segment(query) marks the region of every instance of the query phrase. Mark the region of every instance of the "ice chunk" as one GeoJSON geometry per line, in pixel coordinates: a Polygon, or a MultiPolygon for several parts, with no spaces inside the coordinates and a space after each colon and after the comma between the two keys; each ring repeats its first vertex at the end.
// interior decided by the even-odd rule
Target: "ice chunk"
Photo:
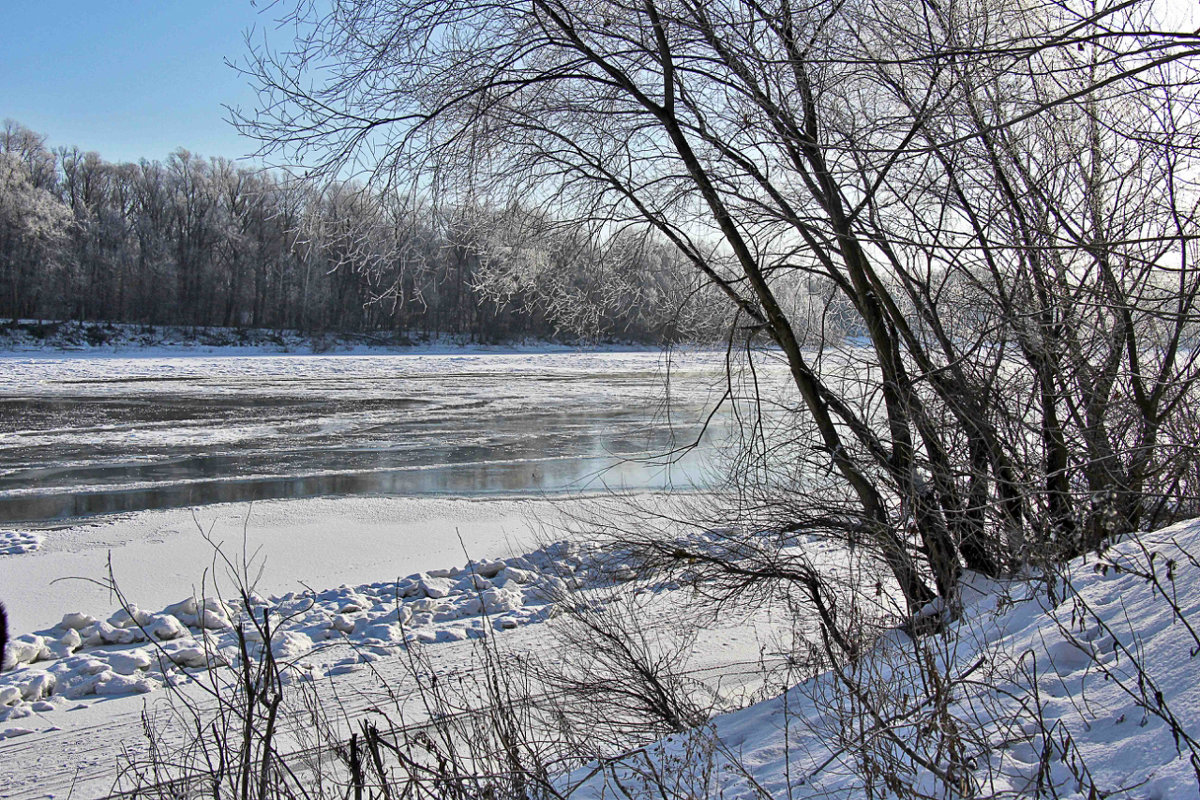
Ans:
{"type": "Polygon", "coordinates": [[[395,598],[409,598],[422,596],[424,592],[419,578],[406,578],[399,581],[393,588],[392,593],[395,598]]]}
{"type": "Polygon", "coordinates": [[[59,638],[58,643],[72,651],[78,648],[82,645],[82,638],[78,630],[74,628],[68,628],[62,637],[59,638]]]}
{"type": "Polygon", "coordinates": [[[476,574],[484,578],[489,579],[496,577],[498,573],[505,569],[507,565],[503,560],[496,560],[494,561],[486,561],[478,563],[474,565],[474,570],[476,574]]]}
{"type": "Polygon", "coordinates": [[[522,593],[518,590],[487,589],[481,596],[486,613],[491,614],[516,610],[524,605],[524,599],[522,593]]]}
{"type": "Polygon", "coordinates": [[[108,623],[114,627],[119,628],[128,628],[146,624],[151,621],[152,615],[150,612],[143,610],[132,604],[128,609],[123,608],[118,610],[108,619],[108,623]]]}
{"type": "Polygon", "coordinates": [[[233,627],[230,619],[233,614],[232,609],[226,604],[216,598],[208,597],[201,603],[194,598],[189,598],[171,605],[164,609],[163,614],[176,617],[184,625],[206,629],[224,630],[233,627]]]}
{"type": "Polygon", "coordinates": [[[98,622],[95,627],[95,634],[103,644],[118,645],[130,644],[136,641],[141,641],[145,638],[138,629],[118,628],[106,622],[98,622]]]}
{"type": "Polygon", "coordinates": [[[16,637],[8,643],[8,657],[18,664],[30,663],[48,658],[52,655],[47,648],[42,636],[31,634],[27,634],[16,637]]]}
{"type": "Polygon", "coordinates": [[[512,566],[508,566],[503,573],[507,578],[520,584],[526,584],[531,583],[536,580],[536,573],[512,566]]]}
{"type": "Polygon", "coordinates": [[[64,615],[58,627],[65,629],[78,631],[94,624],[98,621],[95,617],[79,612],[72,612],[64,615]]]}
{"type": "Polygon", "coordinates": [[[205,607],[197,617],[197,626],[203,629],[218,630],[225,630],[233,627],[228,615],[220,613],[218,609],[205,607]]]}
{"type": "Polygon", "coordinates": [[[151,637],[160,641],[174,640],[187,635],[187,628],[175,616],[168,614],[155,615],[144,627],[151,637]]]}
{"type": "Polygon", "coordinates": [[[365,640],[373,640],[385,643],[394,643],[402,641],[399,626],[391,623],[377,623],[373,624],[368,620],[358,620],[365,624],[360,627],[356,622],[354,635],[365,640]]]}
{"type": "Polygon", "coordinates": [[[27,701],[36,701],[53,694],[56,687],[56,679],[54,675],[46,672],[40,672],[27,681],[20,684],[20,692],[23,699],[27,701]]]}
{"type": "Polygon", "coordinates": [[[207,651],[201,646],[193,643],[189,646],[182,646],[167,651],[167,657],[175,664],[190,668],[203,668],[225,664],[224,660],[219,653],[207,651]]]}
{"type": "Polygon", "coordinates": [[[454,583],[447,578],[431,577],[420,580],[420,585],[423,592],[426,597],[436,599],[446,598],[454,590],[454,583]]]}
{"type": "Polygon", "coordinates": [[[467,574],[455,585],[455,589],[460,592],[473,592],[487,589],[492,587],[491,581],[479,575],[473,575],[467,574]]]}
{"type": "Polygon", "coordinates": [[[50,652],[53,657],[59,659],[66,658],[73,654],[75,650],[82,646],[83,640],[79,632],[74,629],[67,629],[65,633],[56,641],[47,645],[50,652]]]}
{"type": "Polygon", "coordinates": [[[182,619],[183,616],[195,618],[198,610],[198,604],[195,598],[187,598],[179,602],[166,607],[162,613],[175,616],[182,619]]]}
{"type": "Polygon", "coordinates": [[[74,671],[81,675],[96,675],[110,670],[108,663],[95,657],[87,656],[76,660],[71,666],[74,671]]]}
{"type": "Polygon", "coordinates": [[[371,623],[378,623],[383,622],[405,624],[412,618],[413,612],[407,605],[401,605],[392,608],[381,616],[373,617],[371,623]]]}
{"type": "Polygon", "coordinates": [[[295,659],[312,651],[314,643],[310,636],[294,631],[287,631],[274,634],[271,641],[271,650],[276,659],[285,661],[295,659]]]}
{"type": "Polygon", "coordinates": [[[112,670],[120,675],[132,675],[151,666],[154,660],[147,652],[141,649],[137,649],[126,652],[119,652],[107,654],[107,660],[112,670]]]}
{"type": "Polygon", "coordinates": [[[158,688],[158,682],[148,677],[135,677],[107,673],[103,680],[98,680],[95,686],[95,694],[105,696],[113,696],[138,693],[149,693],[158,688]]]}

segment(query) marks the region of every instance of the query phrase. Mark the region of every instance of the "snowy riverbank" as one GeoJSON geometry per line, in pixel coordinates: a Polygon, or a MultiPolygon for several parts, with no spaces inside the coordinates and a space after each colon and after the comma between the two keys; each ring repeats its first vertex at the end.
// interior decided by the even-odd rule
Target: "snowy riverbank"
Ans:
{"type": "Polygon", "coordinates": [[[258,591],[279,594],[315,587],[393,580],[421,569],[458,565],[470,558],[491,560],[530,550],[531,519],[557,520],[557,502],[532,498],[493,499],[361,497],[270,501],[139,512],[79,521],[43,530],[9,530],[3,542],[41,540],[36,550],[0,558],[0,586],[16,633],[31,631],[56,624],[66,612],[80,611],[105,616],[116,609],[109,591],[91,581],[104,579],[110,559],[116,580],[130,601],[146,608],[160,608],[199,591],[206,569],[211,577],[215,542],[231,555],[248,549],[263,566],[258,591]]]}
{"type": "Polygon", "coordinates": [[[0,354],[114,354],[129,357],[165,357],[186,355],[319,354],[424,354],[534,352],[572,352],[580,349],[641,352],[662,349],[657,345],[632,342],[562,342],[539,340],[525,340],[482,343],[464,335],[437,334],[412,336],[393,332],[354,334],[324,333],[304,333],[293,330],[197,326],[155,326],[126,323],[21,320],[0,324],[0,354]]]}
{"type": "MultiPolygon", "coordinates": [[[[824,672],[767,701],[715,717],[710,725],[641,750],[621,780],[648,765],[694,797],[738,796],[760,790],[774,797],[862,797],[864,753],[878,769],[894,769],[908,787],[936,794],[950,770],[986,796],[1017,797],[1052,786],[1059,797],[1192,797],[1197,791],[1195,726],[1200,714],[1196,615],[1200,610],[1200,520],[1129,538],[1103,552],[1075,560],[1056,580],[964,581],[959,619],[918,645],[899,631],[886,631],[853,669],[854,685],[869,688],[872,707],[838,673],[824,672]],[[847,720],[863,722],[870,735],[862,737],[847,720]]],[[[406,562],[422,565],[404,578],[361,582],[328,580],[251,599],[292,617],[275,638],[275,653],[369,710],[368,684],[395,669],[407,644],[422,645],[449,674],[473,669],[472,641],[493,630],[506,649],[547,653],[549,597],[566,586],[588,589],[628,579],[620,561],[602,560],[583,542],[538,547],[480,516],[461,531],[475,562],[453,555],[457,541],[436,553],[422,549],[431,537],[399,536],[392,555],[377,555],[377,568],[406,562]]],[[[157,690],[183,672],[238,661],[232,633],[242,607],[210,597],[208,601],[140,605],[131,617],[86,604],[17,644],[15,656],[35,659],[0,678],[0,789],[0,797],[100,796],[111,788],[114,757],[137,738],[141,706],[169,693],[157,690]],[[62,776],[69,767],[84,770],[69,783],[62,776]]],[[[771,615],[710,617],[685,666],[720,670],[760,658],[794,631],[795,618],[771,615]]],[[[277,530],[279,551],[263,536],[264,552],[285,557],[288,526],[323,509],[308,500],[261,509],[277,530]]],[[[656,624],[670,626],[686,609],[684,591],[663,584],[656,624]]],[[[368,574],[369,565],[309,564],[310,574],[368,574]]],[[[34,565],[51,552],[51,533],[44,548],[2,560],[34,565]]],[[[574,798],[602,796],[602,772],[576,790],[574,798]]],[[[413,514],[427,501],[409,501],[411,535],[422,525],[413,514]]],[[[333,552],[344,556],[366,541],[350,539],[333,552]]],[[[784,648],[775,655],[791,661],[804,654],[784,648]]],[[[496,520],[516,509],[490,509],[496,520]]],[[[236,513],[223,524],[232,533],[236,513]]]]}
{"type": "MultiPolygon", "coordinates": [[[[245,544],[265,568],[256,583],[255,609],[268,605],[289,618],[277,635],[274,653],[326,687],[332,711],[362,714],[379,701],[380,681],[404,693],[410,679],[402,655],[408,642],[424,647],[442,675],[466,674],[477,667],[479,636],[491,629],[507,651],[549,654],[548,599],[566,586],[586,588],[624,581],[628,576],[610,561],[596,562],[587,543],[539,543],[538,519],[550,524],[584,500],[514,499],[501,500],[362,498],[268,502],[248,505],[210,506],[197,510],[146,512],[45,531],[41,547],[0,558],[0,585],[12,609],[17,640],[8,657],[23,662],[0,674],[0,798],[100,797],[112,790],[119,761],[144,748],[142,712],[163,713],[172,703],[166,687],[186,674],[205,675],[210,666],[238,663],[233,625],[245,617],[224,567],[213,570],[212,540],[237,561],[245,544]],[[111,548],[114,573],[128,602],[138,607],[130,618],[102,586],[82,580],[56,581],[63,574],[103,579],[111,548]]],[[[709,673],[734,706],[761,681],[760,665],[785,658],[775,637],[781,621],[766,610],[758,614],[728,613],[708,623],[685,667],[709,673]]],[[[686,609],[684,593],[662,585],[651,591],[658,626],[673,629],[686,609]]]]}
{"type": "Polygon", "coordinates": [[[962,615],[941,633],[914,641],[899,631],[886,632],[856,665],[820,674],[767,701],[715,718],[710,725],[686,735],[670,737],[588,780],[571,795],[578,800],[611,796],[614,774],[627,786],[660,787],[666,777],[672,797],[844,798],[887,797],[1052,797],[1068,800],[1104,798],[1196,798],[1200,790],[1200,519],[1155,532],[1132,535],[1109,549],[1070,561],[1056,580],[989,581],[967,576],[961,591],[962,615]],[[868,795],[864,787],[868,773],[877,792],[891,781],[893,791],[868,795]]]}
{"type": "MultiPolygon", "coordinates": [[[[148,693],[182,679],[185,671],[239,665],[238,629],[270,612],[276,621],[271,653],[281,662],[295,663],[329,640],[353,646],[357,653],[334,662],[317,677],[330,677],[358,670],[360,652],[394,656],[403,645],[462,641],[546,620],[553,600],[572,590],[601,587],[630,579],[630,570],[585,544],[560,540],[519,556],[473,560],[464,565],[416,572],[401,578],[321,590],[308,589],[264,595],[244,584],[257,581],[259,561],[222,544],[206,586],[156,611],[136,603],[124,584],[116,586],[126,602],[105,620],[84,611],[67,611],[53,627],[15,636],[8,646],[6,665],[13,668],[0,675],[0,740],[36,732],[18,724],[36,712],[53,712],[86,698],[148,693]]],[[[483,549],[496,549],[491,541],[483,549]]]]}

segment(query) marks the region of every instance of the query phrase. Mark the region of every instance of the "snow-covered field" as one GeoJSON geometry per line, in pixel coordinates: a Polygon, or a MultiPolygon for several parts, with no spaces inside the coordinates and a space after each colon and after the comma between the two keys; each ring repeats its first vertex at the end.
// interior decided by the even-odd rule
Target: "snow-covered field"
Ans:
{"type": "MultiPolygon", "coordinates": [[[[256,601],[289,619],[277,635],[274,652],[317,680],[333,682],[353,715],[379,702],[380,680],[403,692],[409,677],[402,654],[408,642],[425,647],[441,674],[461,674],[477,667],[476,641],[487,631],[497,631],[507,652],[536,652],[545,647],[549,597],[568,586],[586,588],[624,580],[619,564],[595,561],[587,542],[543,542],[558,514],[586,501],[564,499],[482,500],[435,498],[347,498],[289,501],[154,512],[51,530],[42,549],[0,560],[0,583],[9,597],[17,638],[9,647],[10,670],[0,674],[0,797],[101,797],[113,789],[119,761],[143,749],[142,711],[163,715],[171,705],[166,686],[214,665],[238,663],[234,624],[247,610],[238,603],[229,564],[214,563],[214,544],[239,567],[248,548],[256,601]],[[105,587],[86,580],[55,581],[61,575],[102,578],[109,564],[132,616],[105,587]]],[[[708,672],[714,687],[739,701],[761,678],[758,665],[784,659],[777,637],[779,619],[766,609],[754,615],[730,615],[711,625],[684,667],[708,672]]],[[[670,587],[659,587],[661,624],[674,627],[682,608],[670,587]]]]}
{"type": "MultiPolygon", "coordinates": [[[[1137,536],[1072,563],[1060,578],[1001,581],[965,580],[961,619],[918,645],[900,631],[885,631],[852,672],[853,685],[834,673],[822,673],[771,699],[715,717],[708,726],[648,747],[608,776],[649,791],[666,776],[678,797],[863,797],[864,751],[876,770],[895,769],[900,780],[929,796],[942,796],[948,770],[983,796],[1020,797],[1035,794],[1089,800],[1093,797],[1177,798],[1197,796],[1200,637],[1194,624],[1200,605],[1200,521],[1137,536]],[[942,678],[931,684],[931,663],[942,678]]],[[[523,546],[512,535],[467,538],[480,552],[472,564],[445,551],[445,568],[422,568],[397,580],[317,584],[251,598],[291,618],[276,634],[274,652],[336,697],[351,720],[370,713],[408,681],[405,646],[420,647],[440,676],[465,675],[478,668],[480,637],[492,632],[504,653],[552,653],[554,619],[548,619],[547,597],[567,583],[583,590],[625,581],[621,560],[598,560],[586,542],[541,544],[531,533],[523,546]]],[[[216,599],[138,605],[133,614],[73,613],[18,641],[9,658],[36,659],[0,676],[0,797],[99,797],[112,789],[118,759],[136,757],[142,747],[143,710],[156,719],[169,712],[167,683],[206,672],[215,663],[239,663],[231,627],[244,611],[233,598],[216,599]]],[[[769,608],[701,619],[702,634],[677,667],[705,672],[719,708],[741,704],[784,679],[794,618],[769,608]]],[[[650,628],[671,631],[688,612],[686,589],[667,584],[645,588],[650,628]]],[[[573,791],[578,798],[606,797],[602,772],[573,791]]],[[[42,558],[45,549],[13,560],[42,558]]]]}
{"type": "MultiPolygon", "coordinates": [[[[0,584],[13,628],[26,632],[56,624],[65,613],[78,610],[105,616],[116,608],[108,590],[92,581],[104,579],[110,562],[116,581],[133,603],[157,609],[201,590],[206,571],[213,573],[214,544],[220,544],[224,552],[241,554],[247,548],[262,566],[259,591],[280,594],[301,589],[395,579],[421,569],[456,565],[470,558],[494,558],[520,552],[530,544],[531,524],[540,519],[555,521],[561,501],[544,499],[398,498],[325,498],[204,506],[193,509],[166,509],[85,520],[38,532],[41,546],[9,557],[0,556],[0,584]]],[[[12,535],[13,550],[21,539],[12,535]]]]}

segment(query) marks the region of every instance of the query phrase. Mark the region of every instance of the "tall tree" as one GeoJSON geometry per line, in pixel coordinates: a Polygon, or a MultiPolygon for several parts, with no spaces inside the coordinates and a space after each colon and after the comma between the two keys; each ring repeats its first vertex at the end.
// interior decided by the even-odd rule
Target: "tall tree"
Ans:
{"type": "MultiPolygon", "coordinates": [[[[258,50],[246,64],[264,95],[258,114],[242,123],[274,155],[304,157],[307,168],[332,174],[367,164],[370,179],[389,186],[401,179],[503,208],[522,203],[575,230],[588,230],[597,249],[625,229],[653,230],[726,299],[737,331],[764,338],[787,365],[791,391],[772,400],[799,411],[770,443],[758,424],[740,484],[756,508],[787,509],[777,527],[824,531],[872,549],[915,610],[937,595],[952,597],[963,566],[993,575],[1038,554],[1078,552],[1101,533],[1157,523],[1172,505],[1180,462],[1195,471],[1194,451],[1175,441],[1175,468],[1146,455],[1159,431],[1190,418],[1197,372],[1190,357],[1177,357],[1195,320],[1195,87],[1196,36],[1157,24],[1147,3],[1002,0],[713,3],[688,0],[533,0],[527,4],[434,0],[334,0],[331,10],[300,2],[290,17],[299,39],[283,51],[258,50]],[[817,283],[837,295],[851,339],[805,350],[806,325],[793,313],[796,288],[817,283]],[[1148,179],[1169,166],[1167,193],[1148,179]],[[1113,212],[1139,209],[1114,225],[1113,212]]],[[[812,601],[830,609],[814,581],[812,601]]]]}

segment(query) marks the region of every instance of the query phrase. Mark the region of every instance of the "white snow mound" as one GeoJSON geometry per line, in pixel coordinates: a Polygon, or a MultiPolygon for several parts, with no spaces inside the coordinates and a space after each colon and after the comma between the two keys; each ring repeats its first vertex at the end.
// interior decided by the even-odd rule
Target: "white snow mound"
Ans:
{"type": "MultiPolygon", "coordinates": [[[[265,598],[251,595],[247,604],[212,597],[186,598],[155,613],[133,604],[115,611],[105,621],[85,612],[68,612],[54,628],[14,637],[8,647],[8,670],[0,673],[0,723],[29,715],[31,705],[52,697],[73,700],[93,695],[110,696],[149,692],[183,678],[182,673],[240,664],[239,630],[251,659],[261,658],[265,652],[264,631],[269,631],[271,653],[279,663],[293,664],[327,642],[344,642],[395,653],[413,643],[439,643],[483,636],[489,630],[507,630],[546,619],[546,605],[566,574],[577,585],[604,585],[610,580],[596,549],[561,541],[522,556],[415,574],[400,580],[265,598]],[[266,612],[270,627],[261,625],[266,612]]],[[[326,674],[340,674],[346,665],[332,666],[326,674]]]]}
{"type": "Polygon", "coordinates": [[[573,799],[601,798],[616,787],[645,789],[650,797],[665,785],[671,797],[889,798],[894,797],[1054,797],[1075,800],[1109,797],[1180,798],[1200,795],[1200,519],[1127,538],[1101,552],[1071,562],[1060,577],[1021,582],[993,582],[970,576],[963,583],[961,616],[942,632],[914,641],[898,631],[886,633],[858,663],[817,675],[771,700],[717,718],[704,729],[667,738],[585,778],[573,799]],[[875,778],[871,791],[865,784],[868,771],[875,778]]]}

